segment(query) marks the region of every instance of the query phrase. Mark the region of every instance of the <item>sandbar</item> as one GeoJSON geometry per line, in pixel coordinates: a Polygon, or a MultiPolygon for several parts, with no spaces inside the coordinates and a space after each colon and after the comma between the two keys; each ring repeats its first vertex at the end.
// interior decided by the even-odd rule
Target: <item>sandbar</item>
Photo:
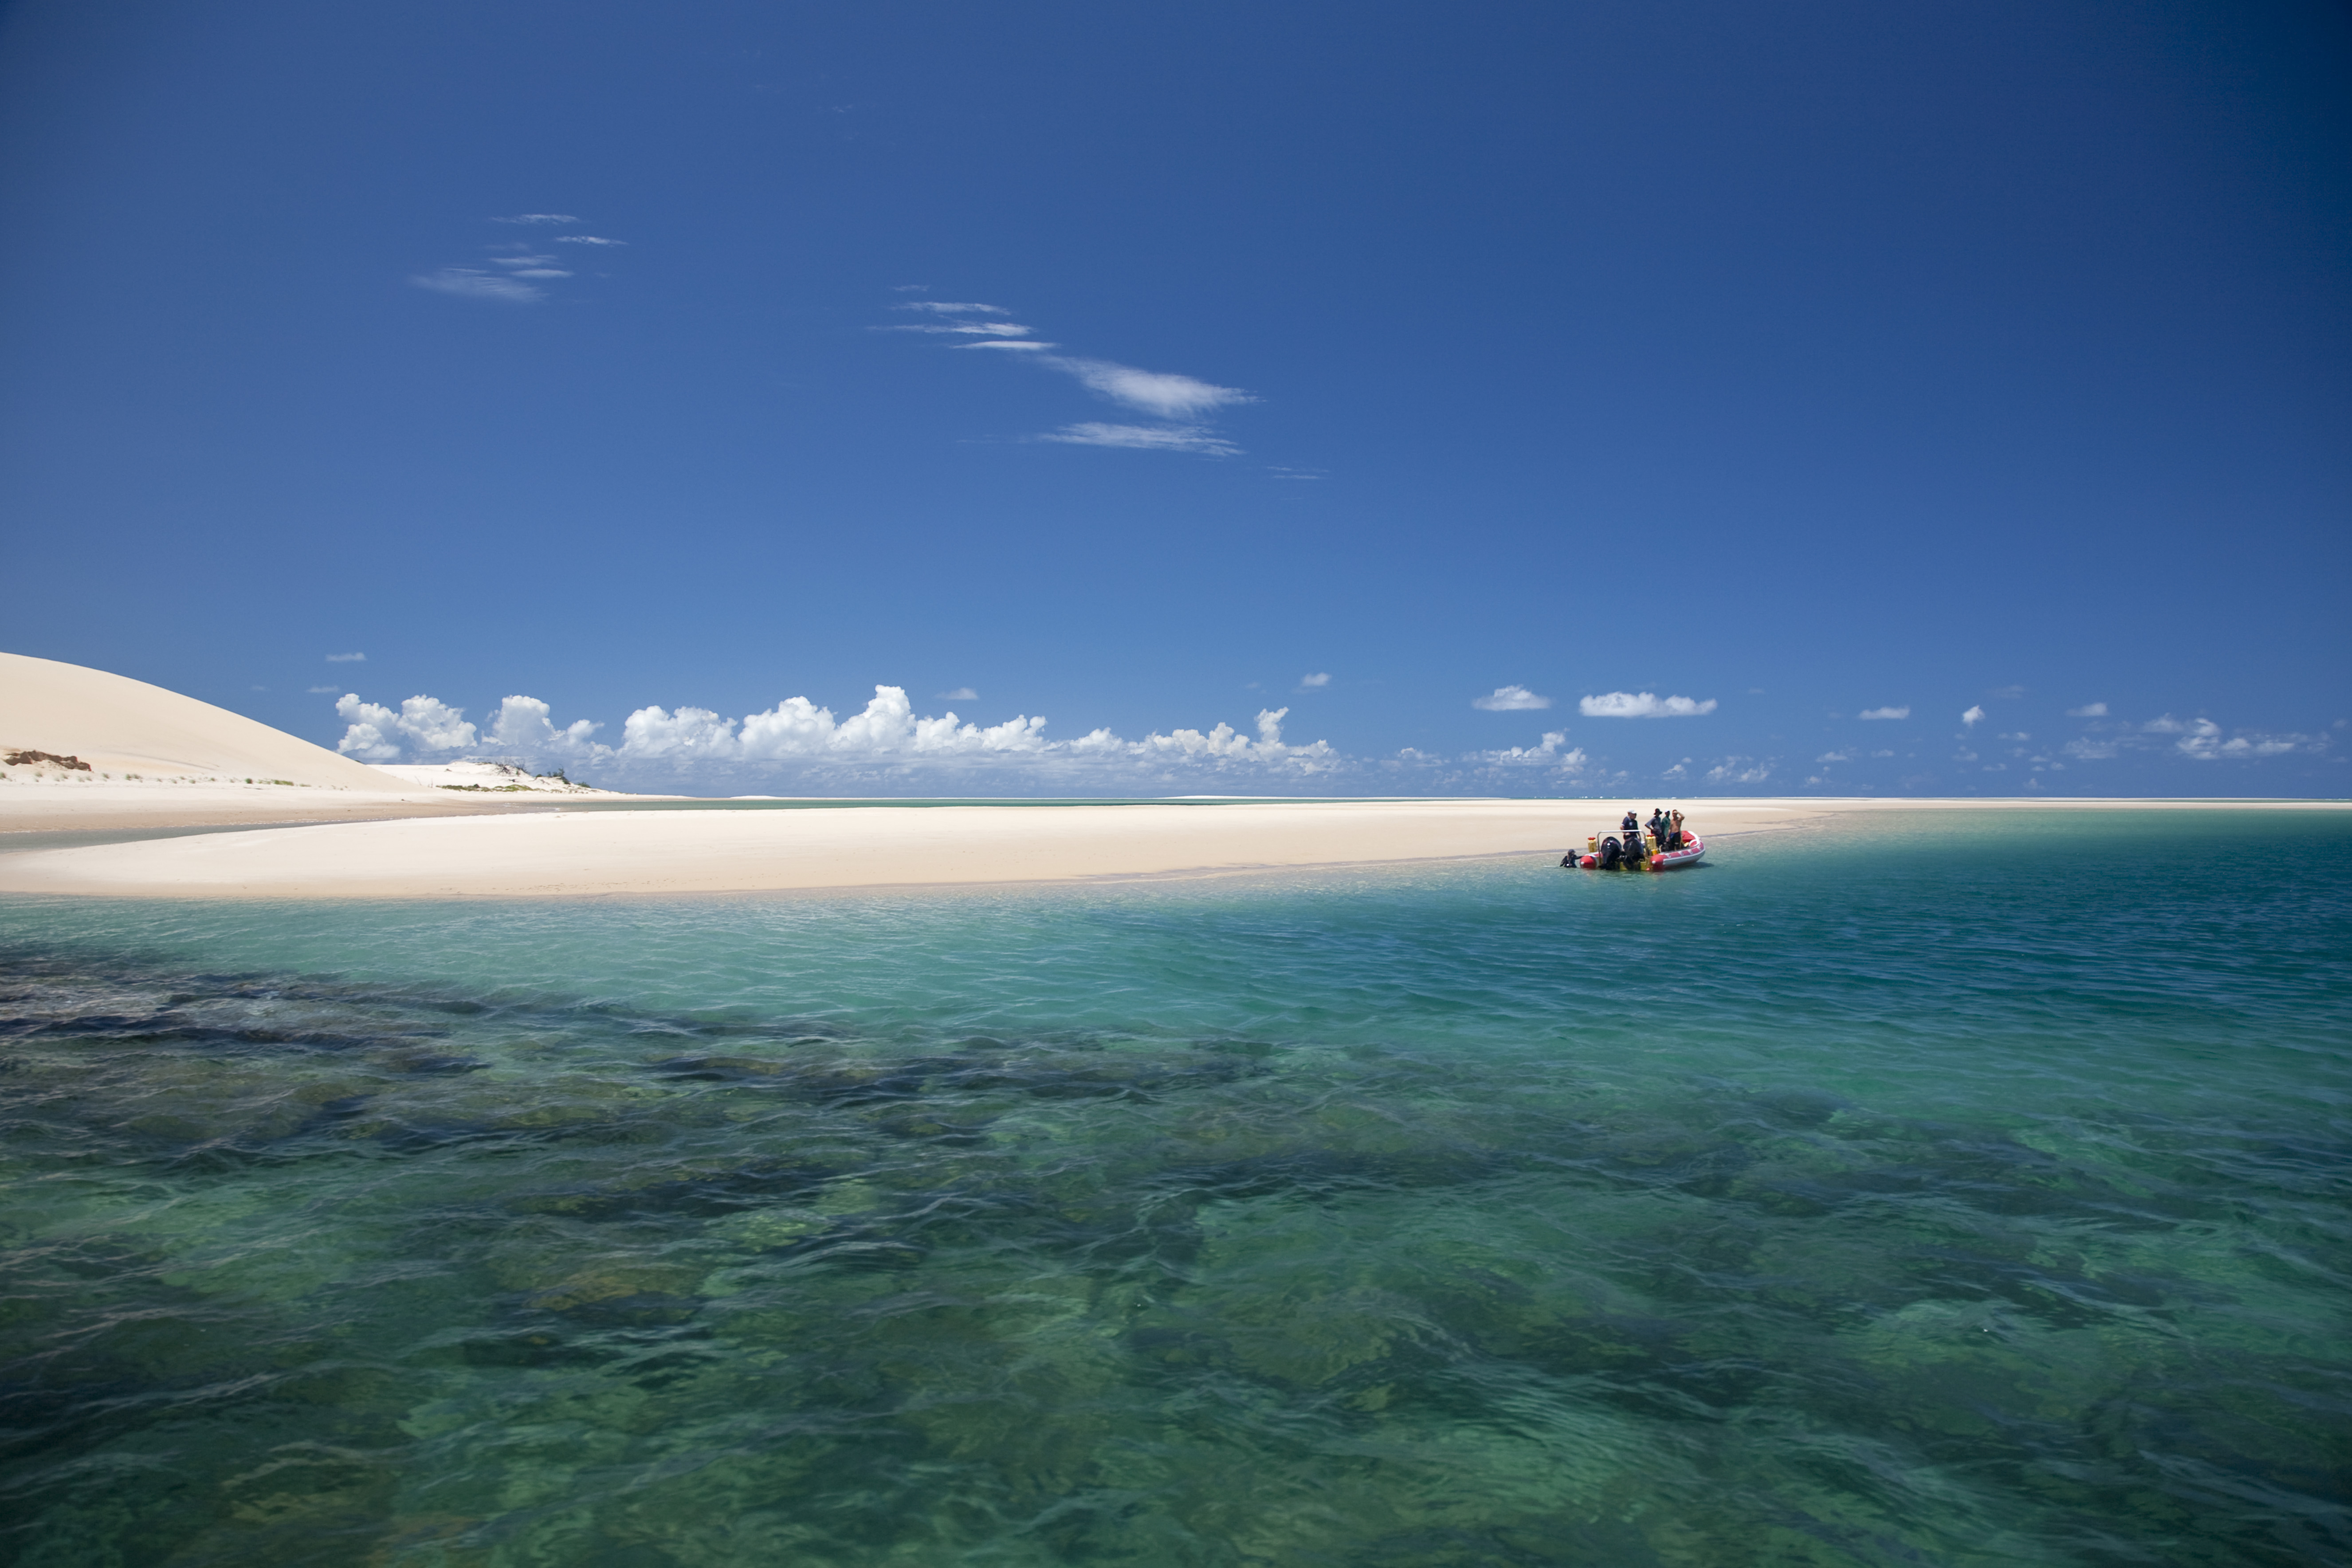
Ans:
{"type": "MultiPolygon", "coordinates": [[[[726,893],[1170,877],[1562,852],[1641,801],[1452,799],[1070,805],[856,805],[827,809],[565,809],[292,826],[0,855],[0,892],[144,898],[253,899],[527,899],[726,893]]],[[[1693,826],[1717,840],[1812,823],[1851,813],[1947,809],[2190,809],[2218,803],[1824,800],[1802,798],[1686,801],[1693,826]]],[[[2242,803],[2305,808],[2321,803],[2242,803]]]]}

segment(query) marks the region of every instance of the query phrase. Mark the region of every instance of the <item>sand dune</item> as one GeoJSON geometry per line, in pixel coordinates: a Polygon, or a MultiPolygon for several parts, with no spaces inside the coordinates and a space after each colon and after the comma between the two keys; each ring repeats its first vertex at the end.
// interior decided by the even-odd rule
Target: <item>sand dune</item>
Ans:
{"type": "Polygon", "coordinates": [[[58,661],[0,653],[0,840],[11,832],[121,830],[493,813],[565,794],[622,800],[636,798],[554,784],[482,762],[380,770],[226,710],[136,679],[58,661]]]}
{"type": "Polygon", "coordinates": [[[394,777],[251,719],[145,682],[81,666],[12,654],[0,654],[0,747],[11,752],[37,751],[79,758],[94,774],[176,780],[284,780],[295,785],[383,794],[407,793],[414,786],[394,777]]]}

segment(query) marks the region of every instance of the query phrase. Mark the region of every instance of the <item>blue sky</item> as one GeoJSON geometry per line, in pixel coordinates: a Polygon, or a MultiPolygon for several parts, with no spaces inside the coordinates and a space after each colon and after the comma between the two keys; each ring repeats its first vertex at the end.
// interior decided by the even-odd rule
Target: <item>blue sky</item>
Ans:
{"type": "Polygon", "coordinates": [[[2352,571],[2352,21],[2329,5],[1013,5],[17,4],[0,14],[0,563],[10,584],[3,647],[149,679],[363,755],[515,751],[610,782],[709,790],[2351,794],[2347,587],[2352,571]]]}

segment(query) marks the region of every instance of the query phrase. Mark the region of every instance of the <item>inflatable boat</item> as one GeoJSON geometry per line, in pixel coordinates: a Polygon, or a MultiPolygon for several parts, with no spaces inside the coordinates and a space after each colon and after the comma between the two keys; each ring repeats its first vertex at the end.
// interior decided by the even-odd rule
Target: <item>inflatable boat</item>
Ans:
{"type": "Polygon", "coordinates": [[[1700,835],[1685,831],[1681,847],[1652,853],[1645,849],[1640,859],[1625,856],[1615,837],[1591,836],[1585,851],[1572,852],[1562,859],[1563,866],[1585,868],[1662,871],[1696,864],[1705,857],[1706,846],[1700,835]]]}

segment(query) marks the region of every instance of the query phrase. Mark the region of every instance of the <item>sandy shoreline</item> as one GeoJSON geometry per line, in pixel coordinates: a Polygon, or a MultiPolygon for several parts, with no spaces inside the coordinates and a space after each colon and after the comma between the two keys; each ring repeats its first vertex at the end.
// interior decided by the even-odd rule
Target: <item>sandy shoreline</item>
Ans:
{"type": "MultiPolygon", "coordinates": [[[[543,801],[526,815],[472,804],[377,801],[372,809],[400,816],[0,855],[0,892],[152,898],[400,899],[593,897],[1065,881],[1433,860],[1525,853],[1556,855],[1631,807],[1646,814],[1650,802],[1490,800],[1235,802],[1209,805],[847,806],[815,810],[568,810],[543,801]]],[[[1714,837],[1779,829],[1860,812],[1957,809],[2210,809],[2216,805],[2344,809],[2342,803],[2035,802],[1750,799],[1684,802],[1694,826],[1714,837]]],[[[0,802],[0,828],[34,826],[14,819],[0,802]]]]}

